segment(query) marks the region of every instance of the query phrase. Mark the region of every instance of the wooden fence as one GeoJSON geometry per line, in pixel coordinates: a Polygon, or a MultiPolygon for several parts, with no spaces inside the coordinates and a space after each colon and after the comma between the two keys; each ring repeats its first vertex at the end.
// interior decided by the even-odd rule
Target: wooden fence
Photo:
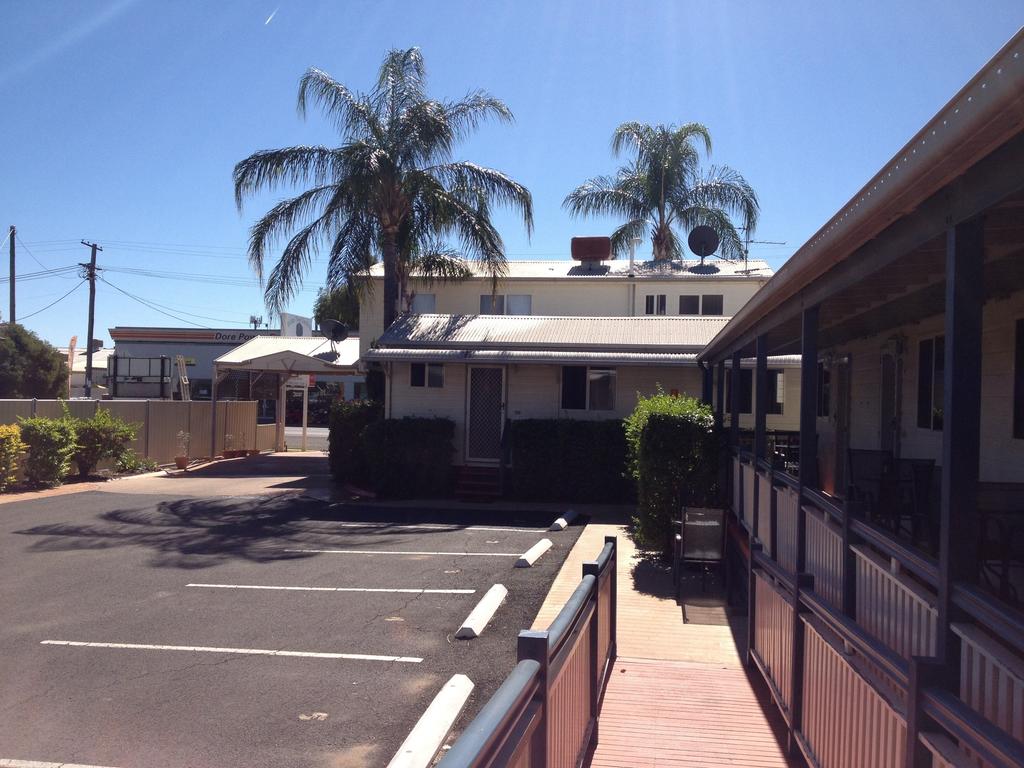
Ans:
{"type": "Polygon", "coordinates": [[[577,768],[597,737],[599,703],[616,657],[616,606],[617,550],[615,537],[606,537],[604,546],[596,561],[583,564],[583,580],[546,631],[521,631],[518,640],[518,664],[441,761],[438,768],[577,768]]]}
{"type": "Polygon", "coordinates": [[[162,464],[172,462],[176,455],[180,455],[178,434],[184,432],[190,435],[189,454],[193,457],[217,455],[226,449],[265,450],[273,448],[274,425],[257,425],[257,401],[218,401],[216,443],[211,452],[211,402],[204,401],[138,400],[0,400],[0,424],[11,424],[34,415],[55,418],[63,414],[62,403],[66,403],[69,412],[73,417],[87,418],[102,409],[127,422],[139,425],[131,448],[136,454],[162,464]]]}

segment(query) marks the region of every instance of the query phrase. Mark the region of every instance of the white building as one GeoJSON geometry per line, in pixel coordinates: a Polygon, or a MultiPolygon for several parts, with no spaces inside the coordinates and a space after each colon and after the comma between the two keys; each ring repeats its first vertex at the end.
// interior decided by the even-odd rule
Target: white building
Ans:
{"type": "MultiPolygon", "coordinates": [[[[496,294],[492,289],[491,278],[472,264],[473,278],[457,282],[428,282],[413,275],[402,307],[413,314],[446,314],[465,315],[488,314],[583,317],[644,316],[733,316],[773,273],[765,261],[725,262],[712,259],[702,271],[698,261],[675,261],[662,263],[619,260],[580,262],[565,259],[545,261],[509,261],[508,274],[498,282],[496,294]]],[[[370,288],[361,299],[360,312],[361,353],[365,353],[383,333],[383,265],[376,265],[371,269],[370,288]]]]}

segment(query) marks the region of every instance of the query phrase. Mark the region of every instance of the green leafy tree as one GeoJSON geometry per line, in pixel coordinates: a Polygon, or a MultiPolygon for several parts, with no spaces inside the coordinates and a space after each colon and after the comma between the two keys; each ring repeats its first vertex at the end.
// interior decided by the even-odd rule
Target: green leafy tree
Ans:
{"type": "Polygon", "coordinates": [[[18,324],[8,323],[0,326],[0,398],[41,398],[48,399],[66,395],[68,382],[68,371],[65,356],[30,330],[18,324]]]}
{"type": "Polygon", "coordinates": [[[334,288],[362,274],[379,258],[384,268],[383,316],[386,328],[396,317],[406,281],[415,261],[440,278],[466,274],[465,263],[440,246],[448,238],[457,238],[465,256],[478,262],[494,283],[507,272],[504,244],[490,217],[494,205],[505,205],[519,211],[528,233],[532,228],[532,199],[527,189],[501,172],[469,162],[452,160],[455,146],[489,117],[511,123],[513,116],[506,104],[482,91],[473,91],[459,101],[440,101],[427,96],[425,63],[418,48],[387,52],[374,87],[367,93],[353,91],[319,69],[309,69],[299,82],[298,111],[303,116],[311,105],[321,109],[341,133],[341,146],[304,146],[258,151],[236,165],[234,172],[235,197],[240,209],[246,197],[283,186],[309,185],[305,191],[272,207],[250,230],[249,262],[262,281],[267,251],[288,237],[281,255],[265,280],[265,299],[272,312],[282,309],[300,285],[314,254],[326,247],[328,258],[327,288],[334,288]]]}
{"type": "Polygon", "coordinates": [[[322,326],[325,320],[332,319],[341,321],[351,330],[358,330],[359,320],[359,299],[358,290],[353,286],[347,283],[340,287],[332,290],[322,288],[318,290],[313,309],[313,318],[317,325],[322,326]]]}
{"type": "Polygon", "coordinates": [[[139,425],[127,423],[116,417],[107,409],[99,409],[91,418],[75,420],[76,448],[73,459],[77,466],[81,477],[88,477],[103,459],[117,459],[125,453],[136,435],[139,425]]]}
{"type": "Polygon", "coordinates": [[[615,175],[594,177],[572,191],[562,204],[576,216],[608,215],[626,220],[612,234],[612,248],[618,256],[627,253],[632,240],[650,235],[654,260],[663,261],[683,258],[683,240],[696,225],[709,225],[718,233],[721,244],[718,252],[725,258],[743,258],[744,241],[733,222],[734,216],[749,234],[756,226],[760,206],[755,192],[740,174],[727,166],[702,167],[699,146],[710,156],[712,144],[709,130],[700,123],[688,123],[678,127],[628,122],[617,127],[611,141],[615,157],[627,152],[632,157],[615,175]]]}

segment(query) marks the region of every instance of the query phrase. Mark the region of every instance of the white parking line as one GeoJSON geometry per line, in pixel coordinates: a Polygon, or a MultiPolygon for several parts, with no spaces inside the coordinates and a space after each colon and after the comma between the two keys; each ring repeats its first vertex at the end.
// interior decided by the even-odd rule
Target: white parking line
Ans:
{"type": "Polygon", "coordinates": [[[103,766],[99,766],[71,763],[63,763],[23,760],[0,758],[0,768],[104,768],[103,766]]]}
{"type": "Polygon", "coordinates": [[[299,553],[345,554],[380,555],[435,556],[466,556],[489,557],[510,557],[519,558],[522,553],[506,553],[451,551],[394,551],[370,550],[316,549],[285,549],[284,552],[299,553]]]}
{"type": "Polygon", "coordinates": [[[417,594],[442,594],[465,595],[474,594],[476,590],[472,589],[384,588],[326,587],[302,586],[239,585],[232,584],[190,583],[186,587],[250,590],[303,591],[324,592],[386,593],[417,594]]]}
{"type": "Polygon", "coordinates": [[[55,640],[43,640],[40,644],[49,645],[114,649],[182,651],[231,654],[277,656],[325,659],[334,659],[414,663],[421,663],[424,659],[415,657],[392,656],[365,654],[296,651],[269,649],[257,649],[190,646],[120,643],[90,642],[55,640]]]}
{"type": "Polygon", "coordinates": [[[410,530],[466,531],[488,531],[522,533],[538,533],[548,531],[544,528],[485,526],[464,526],[452,524],[432,524],[428,523],[418,524],[398,524],[371,522],[340,522],[324,521],[324,523],[333,527],[350,528],[380,528],[410,530]]]}

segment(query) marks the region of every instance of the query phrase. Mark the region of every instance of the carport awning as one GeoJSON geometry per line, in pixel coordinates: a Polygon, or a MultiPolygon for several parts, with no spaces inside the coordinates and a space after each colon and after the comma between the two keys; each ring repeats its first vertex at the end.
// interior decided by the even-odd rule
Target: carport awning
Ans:
{"type": "Polygon", "coordinates": [[[355,374],[359,356],[359,338],[351,338],[332,344],[331,340],[323,337],[283,337],[257,336],[217,358],[214,362],[215,368],[220,371],[237,370],[287,374],[291,375],[318,374],[355,374]]]}

